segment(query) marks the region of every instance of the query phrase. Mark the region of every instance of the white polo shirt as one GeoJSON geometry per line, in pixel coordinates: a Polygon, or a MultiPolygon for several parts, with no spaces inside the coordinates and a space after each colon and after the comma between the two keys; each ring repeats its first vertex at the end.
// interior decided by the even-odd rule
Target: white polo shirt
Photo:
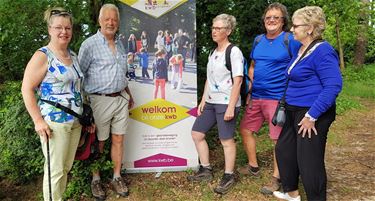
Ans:
{"type": "MultiPolygon", "coordinates": [[[[208,85],[207,92],[206,102],[214,104],[229,104],[230,97],[233,84],[231,75],[230,71],[226,68],[225,63],[225,50],[222,52],[218,52],[216,49],[209,57],[207,67],[207,81],[208,85]]],[[[238,47],[234,46],[231,51],[230,57],[231,59],[232,73],[232,77],[243,76],[243,55],[241,51],[238,47]]],[[[235,106],[238,107],[241,105],[241,100],[240,95],[235,106]]]]}

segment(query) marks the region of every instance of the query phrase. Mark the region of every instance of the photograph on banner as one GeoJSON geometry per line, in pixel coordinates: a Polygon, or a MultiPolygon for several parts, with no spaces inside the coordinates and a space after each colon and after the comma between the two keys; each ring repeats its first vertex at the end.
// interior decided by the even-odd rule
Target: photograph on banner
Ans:
{"type": "Polygon", "coordinates": [[[182,171],[188,169],[194,169],[198,167],[198,157],[191,136],[191,128],[196,117],[197,95],[196,30],[195,9],[195,1],[181,0],[121,0],[119,6],[121,19],[120,23],[119,36],[127,52],[127,58],[129,87],[132,92],[135,105],[129,112],[128,134],[124,143],[124,155],[123,164],[127,172],[143,172],[182,171]]]}

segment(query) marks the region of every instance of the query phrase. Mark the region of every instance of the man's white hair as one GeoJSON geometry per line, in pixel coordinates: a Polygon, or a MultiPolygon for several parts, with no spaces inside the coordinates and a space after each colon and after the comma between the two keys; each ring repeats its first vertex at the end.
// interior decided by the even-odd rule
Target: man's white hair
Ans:
{"type": "Polygon", "coordinates": [[[116,5],[112,4],[104,4],[101,8],[99,14],[99,20],[100,20],[103,14],[104,10],[109,10],[107,9],[114,10],[116,11],[118,16],[118,20],[120,20],[120,16],[118,7],[116,5]]]}

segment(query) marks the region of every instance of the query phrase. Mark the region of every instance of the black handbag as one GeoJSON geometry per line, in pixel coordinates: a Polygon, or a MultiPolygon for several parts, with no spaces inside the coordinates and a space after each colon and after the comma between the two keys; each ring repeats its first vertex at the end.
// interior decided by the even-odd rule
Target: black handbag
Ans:
{"type": "MultiPolygon", "coordinates": [[[[290,76],[288,76],[286,83],[286,84],[283,95],[281,99],[278,103],[278,105],[273,116],[272,121],[272,123],[275,127],[276,125],[282,127],[286,121],[286,111],[285,107],[286,103],[285,99],[286,91],[287,90],[290,78],[290,76]]],[[[313,46],[319,42],[323,42],[322,41],[321,39],[317,39],[310,43],[310,44],[305,50],[297,62],[293,64],[295,65],[300,61],[313,46]]]]}
{"type": "Polygon", "coordinates": [[[48,100],[43,99],[39,99],[42,101],[54,106],[55,107],[60,109],[65,112],[74,116],[78,118],[81,125],[84,126],[91,126],[94,122],[93,112],[91,107],[90,106],[90,105],[83,103],[83,111],[81,115],[78,114],[69,108],[68,108],[64,106],[59,103],[48,100]]]}
{"type": "Polygon", "coordinates": [[[286,120],[286,116],[285,103],[285,98],[283,101],[283,99],[278,102],[278,105],[273,116],[272,120],[272,124],[275,126],[277,125],[278,126],[283,127],[284,124],[286,120]]]}
{"type": "Polygon", "coordinates": [[[274,126],[278,125],[277,126],[283,127],[284,124],[286,120],[286,116],[285,101],[286,90],[288,86],[289,80],[290,79],[289,76],[286,82],[286,86],[282,97],[280,101],[279,101],[276,109],[272,119],[272,123],[274,126]]]}
{"type": "Polygon", "coordinates": [[[81,115],[78,114],[69,108],[66,107],[56,102],[51,101],[43,99],[40,99],[40,100],[56,107],[64,111],[65,112],[70,114],[78,118],[80,123],[82,126],[81,134],[80,139],[75,156],[75,160],[85,160],[90,159],[95,160],[100,156],[98,141],[97,137],[95,132],[91,133],[89,132],[88,127],[92,125],[94,122],[93,111],[90,105],[84,103],[83,106],[83,111],[81,115]]]}
{"type": "Polygon", "coordinates": [[[93,111],[91,107],[90,106],[90,105],[84,103],[83,106],[83,111],[79,118],[80,124],[84,126],[89,126],[93,124],[94,122],[93,111]]]}

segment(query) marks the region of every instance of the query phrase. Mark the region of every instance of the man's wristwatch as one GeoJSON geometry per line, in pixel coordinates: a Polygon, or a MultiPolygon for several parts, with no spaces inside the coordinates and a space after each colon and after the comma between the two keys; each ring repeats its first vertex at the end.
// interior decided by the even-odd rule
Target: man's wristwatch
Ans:
{"type": "Polygon", "coordinates": [[[314,121],[318,120],[312,117],[307,113],[306,112],[305,117],[309,119],[309,121],[316,122],[314,121]]]}

